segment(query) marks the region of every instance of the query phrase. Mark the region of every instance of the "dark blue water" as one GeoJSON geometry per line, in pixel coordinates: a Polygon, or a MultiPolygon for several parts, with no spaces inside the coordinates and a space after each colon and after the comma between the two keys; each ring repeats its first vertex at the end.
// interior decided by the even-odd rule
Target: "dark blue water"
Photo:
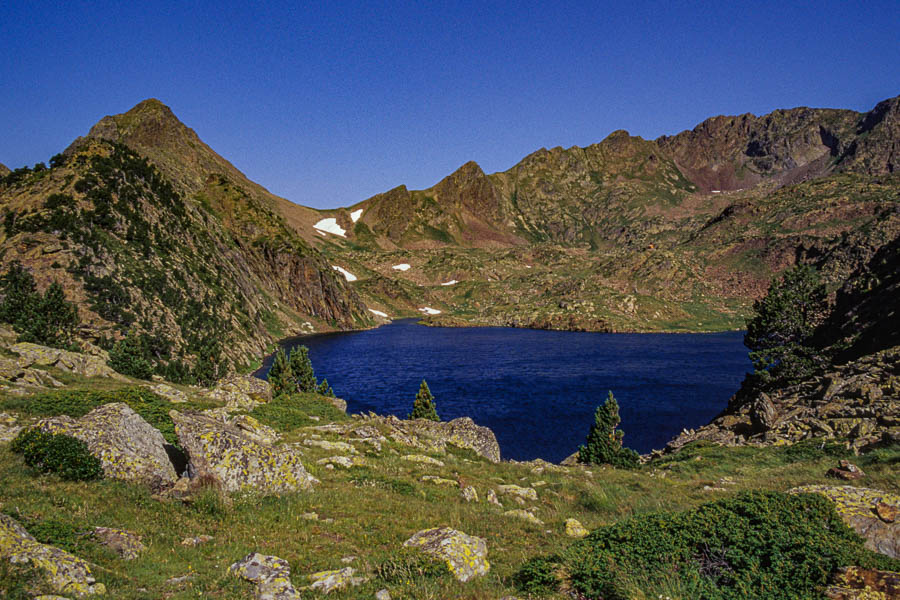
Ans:
{"type": "MultiPolygon", "coordinates": [[[[368,331],[310,336],[284,341],[283,347],[307,345],[317,377],[326,377],[337,395],[348,402],[348,412],[372,411],[406,417],[423,377],[428,382],[442,420],[469,415],[476,423],[490,427],[497,436],[503,458],[560,460],[573,453],[586,437],[596,408],[612,390],[620,406],[625,444],[643,453],[662,446],[684,428],[702,426],[724,408],[750,366],[742,332],[706,334],[613,334],[545,331],[499,328],[431,328],[406,320],[368,331]]],[[[257,375],[267,374],[271,356],[257,375]]]]}

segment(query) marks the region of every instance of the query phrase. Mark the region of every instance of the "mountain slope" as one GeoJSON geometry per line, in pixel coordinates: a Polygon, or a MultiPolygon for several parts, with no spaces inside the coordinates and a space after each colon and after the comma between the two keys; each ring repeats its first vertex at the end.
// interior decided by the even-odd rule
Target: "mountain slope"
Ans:
{"type": "Polygon", "coordinates": [[[369,324],[367,313],[356,294],[319,254],[294,232],[277,210],[273,197],[213,152],[157,101],[146,101],[125,114],[104,118],[87,137],[77,140],[44,171],[28,171],[0,183],[0,205],[4,214],[4,230],[0,235],[3,270],[16,259],[34,273],[41,287],[56,279],[63,282],[68,297],[78,304],[84,325],[82,336],[107,346],[130,330],[142,332],[157,370],[182,380],[203,361],[212,362],[214,375],[258,357],[275,338],[312,329],[351,328],[369,324]]]}
{"type": "Polygon", "coordinates": [[[715,117],[674,136],[649,141],[618,130],[599,143],[587,147],[540,149],[506,171],[487,175],[472,161],[429,189],[411,192],[404,185],[345,209],[323,212],[346,230],[347,240],[330,235],[314,238],[316,245],[359,277],[355,285],[370,304],[400,315],[433,303],[445,313],[428,319],[431,323],[504,325],[603,330],[699,330],[741,326],[753,299],[764,292],[771,277],[799,260],[819,264],[835,286],[866,260],[900,227],[896,214],[900,181],[894,172],[900,135],[900,97],[883,101],[866,114],[847,110],[798,108],[757,116],[715,117]],[[391,269],[397,263],[413,265],[407,272],[391,269]],[[452,289],[441,289],[446,281],[459,281],[452,289]]]}

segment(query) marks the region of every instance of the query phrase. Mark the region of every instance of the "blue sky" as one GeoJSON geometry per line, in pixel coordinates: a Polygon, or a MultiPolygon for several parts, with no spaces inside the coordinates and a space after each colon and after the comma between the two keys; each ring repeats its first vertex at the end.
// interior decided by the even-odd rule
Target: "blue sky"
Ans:
{"type": "Polygon", "coordinates": [[[142,3],[77,1],[49,3],[7,0],[0,4],[0,162],[12,168],[49,159],[106,114],[123,112],[147,97],[158,97],[215,150],[269,190],[302,204],[323,208],[349,205],[398,185],[426,188],[471,159],[488,172],[506,169],[537,148],[592,144],[619,128],[650,139],[690,128],[709,116],[804,106],[869,109],[882,99],[900,94],[900,6],[895,2],[628,2],[402,3],[286,2],[248,3],[191,1],[142,3]]]}

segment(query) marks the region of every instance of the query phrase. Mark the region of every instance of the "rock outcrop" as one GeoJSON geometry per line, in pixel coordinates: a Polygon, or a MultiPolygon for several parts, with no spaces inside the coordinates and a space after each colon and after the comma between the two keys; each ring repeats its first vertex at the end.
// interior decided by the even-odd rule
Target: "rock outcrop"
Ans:
{"type": "Polygon", "coordinates": [[[842,567],[835,576],[832,583],[825,591],[825,596],[830,600],[888,600],[900,597],[900,573],[854,567],[842,567]]]}
{"type": "Polygon", "coordinates": [[[24,527],[7,515],[0,514],[0,558],[15,564],[29,565],[41,572],[48,584],[58,593],[80,597],[106,593],[105,584],[97,583],[87,562],[61,549],[38,542],[24,527]]]}
{"type": "Polygon", "coordinates": [[[100,460],[106,477],[138,482],[157,487],[173,483],[178,477],[166,449],[167,443],[161,433],[148,423],[125,403],[110,403],[96,408],[77,420],[66,415],[39,420],[36,426],[45,431],[69,435],[85,442],[92,455],[100,460]]]}
{"type": "Polygon", "coordinates": [[[755,444],[766,445],[793,443],[812,438],[846,438],[855,447],[860,448],[886,440],[900,440],[900,354],[900,345],[823,371],[799,384],[778,390],[758,393],[751,399],[734,397],[726,410],[709,424],[696,430],[683,432],[667,444],[666,451],[674,451],[691,442],[702,440],[727,445],[755,444]]]}
{"type": "Polygon", "coordinates": [[[484,575],[490,570],[490,565],[487,559],[487,543],[483,538],[475,537],[447,527],[421,530],[404,542],[404,546],[418,549],[425,553],[445,561],[452,574],[460,581],[465,582],[476,576],[484,575]]]}
{"type": "Polygon", "coordinates": [[[239,428],[201,414],[181,413],[173,410],[169,413],[173,421],[179,441],[188,456],[191,478],[203,477],[208,478],[226,491],[238,491],[244,489],[251,489],[264,493],[277,493],[309,489],[317,480],[308,473],[301,462],[301,453],[294,447],[274,446],[258,441],[239,428]]]}
{"type": "Polygon", "coordinates": [[[24,369],[34,365],[55,367],[61,370],[86,377],[105,377],[123,380],[126,379],[117,373],[104,362],[102,358],[96,356],[47,347],[31,343],[21,342],[10,346],[9,350],[19,356],[18,365],[24,369]]]}
{"type": "Polygon", "coordinates": [[[207,394],[210,398],[222,402],[228,410],[251,410],[260,404],[267,403],[272,400],[272,390],[268,382],[252,376],[239,376],[235,375],[219,381],[213,389],[207,394]]]}
{"type": "Polygon", "coordinates": [[[884,554],[893,558],[900,558],[900,521],[882,518],[886,511],[879,507],[893,508],[895,515],[900,506],[900,496],[878,490],[848,486],[807,485],[789,490],[789,493],[817,493],[825,496],[834,502],[838,513],[844,522],[866,540],[865,546],[871,550],[884,554]]]}
{"type": "Polygon", "coordinates": [[[95,527],[92,534],[94,538],[111,549],[122,558],[126,560],[132,560],[137,559],[146,548],[142,542],[140,536],[132,532],[119,529],[104,527],[95,527]]]}

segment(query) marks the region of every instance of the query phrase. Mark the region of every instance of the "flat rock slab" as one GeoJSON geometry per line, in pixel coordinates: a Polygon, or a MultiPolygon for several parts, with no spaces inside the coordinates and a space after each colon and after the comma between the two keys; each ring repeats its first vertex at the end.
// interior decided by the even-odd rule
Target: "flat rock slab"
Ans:
{"type": "Polygon", "coordinates": [[[404,542],[405,547],[417,548],[425,553],[445,561],[452,574],[460,581],[465,582],[476,576],[484,575],[490,570],[490,565],[486,558],[488,554],[486,540],[446,527],[421,530],[404,542]]]}
{"type": "Polygon", "coordinates": [[[57,593],[80,597],[105,593],[107,588],[101,583],[97,583],[87,562],[59,548],[40,543],[17,522],[7,515],[0,514],[0,558],[15,564],[26,564],[40,571],[47,582],[57,593]]]}
{"type": "Polygon", "coordinates": [[[142,483],[155,487],[176,482],[177,475],[166,450],[167,443],[162,434],[124,403],[112,403],[98,407],[77,420],[67,416],[53,417],[39,421],[36,426],[45,431],[72,436],[86,443],[91,453],[100,460],[106,477],[142,483]]]}
{"type": "Polygon", "coordinates": [[[300,454],[296,449],[286,446],[273,446],[259,442],[238,428],[201,414],[181,413],[172,409],[169,414],[174,422],[177,436],[188,456],[192,476],[209,476],[219,483],[222,489],[229,492],[250,489],[265,493],[278,493],[309,489],[318,481],[307,472],[300,459],[300,454]]]}
{"type": "Polygon", "coordinates": [[[900,558],[900,522],[886,522],[879,515],[891,509],[896,510],[900,507],[900,496],[874,489],[846,486],[809,485],[791,489],[788,493],[817,493],[825,496],[835,503],[837,511],[845,523],[866,539],[865,546],[871,550],[884,554],[893,558],[900,558]]]}

